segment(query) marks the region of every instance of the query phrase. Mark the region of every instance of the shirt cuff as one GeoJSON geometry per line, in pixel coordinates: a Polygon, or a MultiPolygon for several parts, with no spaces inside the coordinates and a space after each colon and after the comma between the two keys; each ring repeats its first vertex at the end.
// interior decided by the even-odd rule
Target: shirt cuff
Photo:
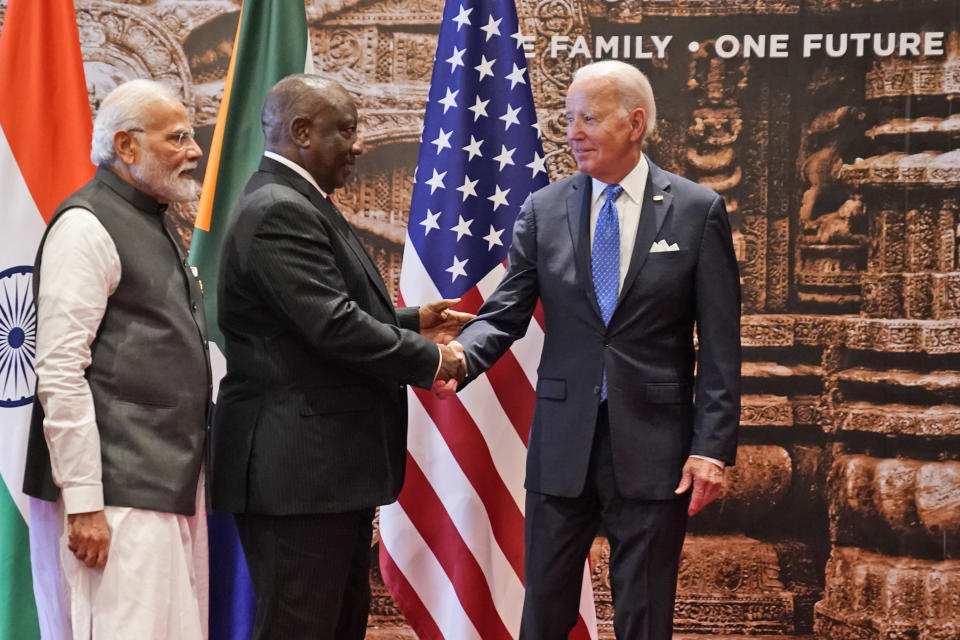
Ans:
{"type": "Polygon", "coordinates": [[[102,484],[63,488],[61,492],[66,513],[69,514],[93,512],[103,510],[104,504],[102,484]]]}
{"type": "Polygon", "coordinates": [[[439,344],[437,345],[438,355],[438,364],[435,372],[434,381],[436,381],[439,374],[441,370],[443,362],[443,355],[442,350],[439,344]]]}
{"type": "Polygon", "coordinates": [[[710,462],[717,466],[721,469],[725,468],[726,464],[724,461],[710,457],[701,455],[691,454],[690,457],[695,458],[702,459],[710,462]]]}

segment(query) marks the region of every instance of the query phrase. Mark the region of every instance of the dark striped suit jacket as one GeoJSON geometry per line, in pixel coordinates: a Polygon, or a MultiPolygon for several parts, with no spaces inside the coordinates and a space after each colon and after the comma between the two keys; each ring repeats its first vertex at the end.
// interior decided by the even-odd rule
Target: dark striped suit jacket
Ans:
{"type": "Polygon", "coordinates": [[[240,196],[223,250],[219,283],[219,323],[225,338],[227,374],[221,384],[213,432],[212,495],[214,509],[272,515],[331,513],[359,509],[392,502],[402,487],[406,439],[406,383],[430,388],[439,360],[436,344],[418,334],[417,308],[395,309],[376,267],[342,215],[311,184],[284,165],[265,157],[240,196]]]}

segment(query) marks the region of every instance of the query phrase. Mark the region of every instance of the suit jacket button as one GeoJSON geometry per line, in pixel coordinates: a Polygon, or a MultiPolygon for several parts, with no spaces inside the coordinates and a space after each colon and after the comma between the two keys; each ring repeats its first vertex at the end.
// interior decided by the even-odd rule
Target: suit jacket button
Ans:
{"type": "Polygon", "coordinates": [[[593,390],[594,395],[599,395],[601,392],[601,386],[598,385],[594,387],[593,390]]]}

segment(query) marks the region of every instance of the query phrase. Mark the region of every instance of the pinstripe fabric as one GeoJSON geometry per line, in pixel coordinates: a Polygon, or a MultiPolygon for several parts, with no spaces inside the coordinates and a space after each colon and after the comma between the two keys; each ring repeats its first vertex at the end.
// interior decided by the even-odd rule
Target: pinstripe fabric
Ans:
{"type": "Polygon", "coordinates": [[[224,336],[227,373],[221,383],[213,433],[213,507],[236,513],[258,605],[252,638],[311,637],[323,640],[361,640],[365,631],[368,603],[370,516],[374,506],[394,501],[402,486],[405,467],[407,413],[405,384],[431,386],[438,362],[437,345],[418,334],[418,309],[394,309],[379,272],[344,218],[314,186],[285,165],[265,157],[240,198],[223,248],[219,284],[218,320],[224,336]],[[354,536],[328,523],[361,518],[354,536]],[[323,573],[323,597],[303,577],[323,573]],[[333,572],[331,558],[341,559],[333,572]]]}
{"type": "Polygon", "coordinates": [[[402,484],[405,462],[406,404],[404,384],[430,387],[437,365],[437,346],[410,329],[417,329],[417,309],[394,309],[374,264],[346,222],[325,197],[287,167],[265,157],[240,198],[221,261],[219,323],[224,334],[228,372],[221,385],[214,432],[213,507],[238,512],[278,515],[344,512],[394,501],[402,484]]]}

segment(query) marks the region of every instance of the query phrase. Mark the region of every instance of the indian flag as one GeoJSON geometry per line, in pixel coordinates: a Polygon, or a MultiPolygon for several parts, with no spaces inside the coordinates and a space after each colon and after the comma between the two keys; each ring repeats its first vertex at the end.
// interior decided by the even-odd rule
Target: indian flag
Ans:
{"type": "MultiPolygon", "coordinates": [[[[258,167],[264,150],[260,113],[267,93],[276,82],[288,75],[313,71],[304,3],[287,0],[246,0],[243,5],[217,122],[209,155],[189,259],[196,268],[203,283],[209,334],[215,343],[210,346],[215,382],[225,373],[224,359],[218,347],[223,344],[217,321],[217,281],[221,249],[232,211],[246,182],[258,167]]],[[[210,561],[211,565],[210,636],[212,640],[225,640],[250,637],[254,608],[252,588],[232,516],[221,512],[212,512],[209,517],[210,561]]]]}
{"type": "MultiPolygon", "coordinates": [[[[47,638],[58,635],[56,617],[58,602],[44,602],[56,595],[32,580],[28,531],[31,524],[30,501],[21,491],[28,429],[35,386],[34,367],[36,319],[31,286],[34,255],[47,223],[60,201],[88,181],[95,171],[89,159],[92,125],[74,10],[72,0],[9,0],[0,36],[0,240],[0,477],[0,638],[23,639],[39,638],[41,625],[47,638]],[[34,585],[40,605],[40,619],[34,597],[34,585]]],[[[33,525],[40,527],[36,512],[33,525]]]]}

